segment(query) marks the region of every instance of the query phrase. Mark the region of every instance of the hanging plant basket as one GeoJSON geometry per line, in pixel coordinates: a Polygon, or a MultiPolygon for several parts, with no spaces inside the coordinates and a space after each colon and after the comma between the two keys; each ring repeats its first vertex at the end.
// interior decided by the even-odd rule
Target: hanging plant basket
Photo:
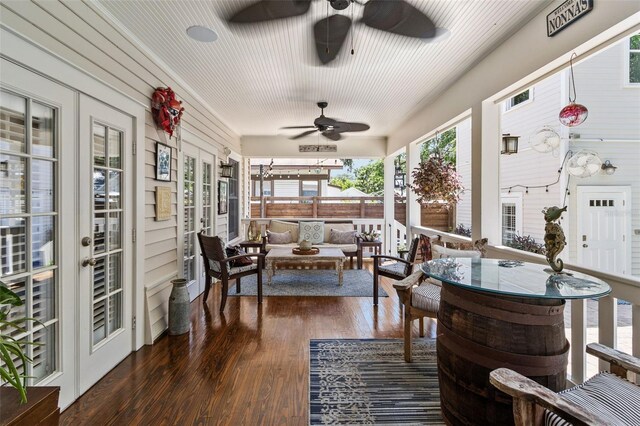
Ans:
{"type": "Polygon", "coordinates": [[[457,203],[464,188],[461,183],[461,179],[454,166],[449,163],[440,155],[432,155],[425,161],[412,171],[412,184],[408,186],[418,195],[418,202],[422,205],[427,205],[438,202],[446,202],[447,208],[457,203]]]}

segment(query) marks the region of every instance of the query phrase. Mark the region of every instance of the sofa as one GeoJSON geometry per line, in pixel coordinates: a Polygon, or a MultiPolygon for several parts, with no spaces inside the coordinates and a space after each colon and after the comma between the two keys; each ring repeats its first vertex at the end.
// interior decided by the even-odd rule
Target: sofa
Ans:
{"type": "MultiPolygon", "coordinates": [[[[353,257],[355,256],[358,260],[358,265],[361,265],[361,259],[362,253],[359,242],[359,237],[356,237],[353,243],[349,244],[335,244],[330,242],[331,229],[342,232],[355,230],[353,223],[349,221],[319,221],[311,218],[301,222],[324,222],[324,233],[322,243],[314,244],[314,246],[321,248],[338,248],[342,250],[345,256],[350,258],[350,267],[353,268],[353,257]]],[[[261,252],[266,253],[273,248],[293,248],[299,246],[299,221],[295,220],[289,221],[275,220],[271,220],[267,227],[268,231],[274,233],[286,233],[288,230],[291,234],[292,243],[277,243],[269,242],[268,235],[262,236],[262,243],[261,252]]]]}

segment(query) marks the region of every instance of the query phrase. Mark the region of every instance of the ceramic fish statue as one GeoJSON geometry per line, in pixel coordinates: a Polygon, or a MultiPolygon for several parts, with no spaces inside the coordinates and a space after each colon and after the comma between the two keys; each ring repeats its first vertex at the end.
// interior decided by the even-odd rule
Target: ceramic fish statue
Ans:
{"type": "Polygon", "coordinates": [[[544,239],[546,251],[546,259],[548,263],[555,272],[561,272],[563,268],[563,262],[560,258],[556,258],[566,245],[566,239],[561,226],[554,221],[558,220],[561,217],[562,213],[567,211],[567,206],[561,208],[554,206],[555,207],[546,208],[542,210],[546,224],[544,239]]]}

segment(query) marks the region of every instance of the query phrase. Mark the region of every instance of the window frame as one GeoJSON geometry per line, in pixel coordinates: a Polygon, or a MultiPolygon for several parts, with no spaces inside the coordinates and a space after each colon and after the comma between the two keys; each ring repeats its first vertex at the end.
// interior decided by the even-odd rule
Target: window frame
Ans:
{"type": "Polygon", "coordinates": [[[624,65],[623,69],[624,75],[623,81],[626,88],[640,88],[640,81],[636,82],[630,82],[631,72],[631,63],[630,59],[632,53],[640,54],[640,49],[631,49],[631,38],[635,36],[640,36],[640,33],[636,34],[633,34],[626,38],[625,37],[624,60],[624,65]]]}
{"type": "Polygon", "coordinates": [[[500,220],[501,240],[501,244],[505,246],[504,233],[504,214],[503,209],[505,204],[515,204],[515,228],[514,233],[522,236],[523,230],[523,224],[522,211],[523,197],[521,192],[512,192],[510,193],[502,193],[500,199],[500,220]]]}
{"type": "Polygon", "coordinates": [[[534,98],[534,85],[526,89],[521,91],[514,95],[510,97],[502,103],[502,107],[503,113],[507,113],[516,110],[533,102],[534,98]],[[526,100],[517,104],[513,105],[514,98],[526,92],[529,92],[529,98],[526,100]]]}
{"type": "Polygon", "coordinates": [[[227,225],[228,241],[238,238],[240,235],[240,186],[239,171],[240,163],[237,161],[230,158],[227,162],[233,166],[232,177],[228,178],[228,209],[227,211],[228,221],[227,225]],[[236,208],[231,208],[233,203],[236,208]]]}

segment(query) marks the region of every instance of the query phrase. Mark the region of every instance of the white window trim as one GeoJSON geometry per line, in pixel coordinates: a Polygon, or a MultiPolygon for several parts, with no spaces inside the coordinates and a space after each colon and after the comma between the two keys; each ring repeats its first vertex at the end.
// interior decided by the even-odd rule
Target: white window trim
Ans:
{"type": "MultiPolygon", "coordinates": [[[[523,231],[522,216],[522,204],[523,196],[521,192],[513,192],[509,193],[502,193],[500,200],[500,230],[502,234],[503,227],[502,218],[503,220],[502,208],[503,204],[508,203],[515,204],[516,209],[516,222],[515,231],[518,235],[522,236],[523,231]]],[[[501,241],[502,244],[502,238],[501,241]]]]}
{"type": "Polygon", "coordinates": [[[623,51],[624,51],[623,63],[624,61],[623,70],[623,88],[633,88],[637,89],[640,88],[640,82],[635,83],[630,81],[630,53],[635,52],[640,53],[640,49],[631,49],[630,44],[630,39],[634,36],[640,34],[633,34],[625,39],[624,47],[623,51]]]}
{"type": "Polygon", "coordinates": [[[502,107],[503,113],[507,113],[512,111],[517,110],[524,106],[528,105],[533,102],[534,98],[534,87],[532,86],[528,88],[519,92],[513,96],[509,98],[502,103],[502,107]],[[529,90],[529,99],[514,106],[509,107],[508,105],[514,97],[529,90]]]}

